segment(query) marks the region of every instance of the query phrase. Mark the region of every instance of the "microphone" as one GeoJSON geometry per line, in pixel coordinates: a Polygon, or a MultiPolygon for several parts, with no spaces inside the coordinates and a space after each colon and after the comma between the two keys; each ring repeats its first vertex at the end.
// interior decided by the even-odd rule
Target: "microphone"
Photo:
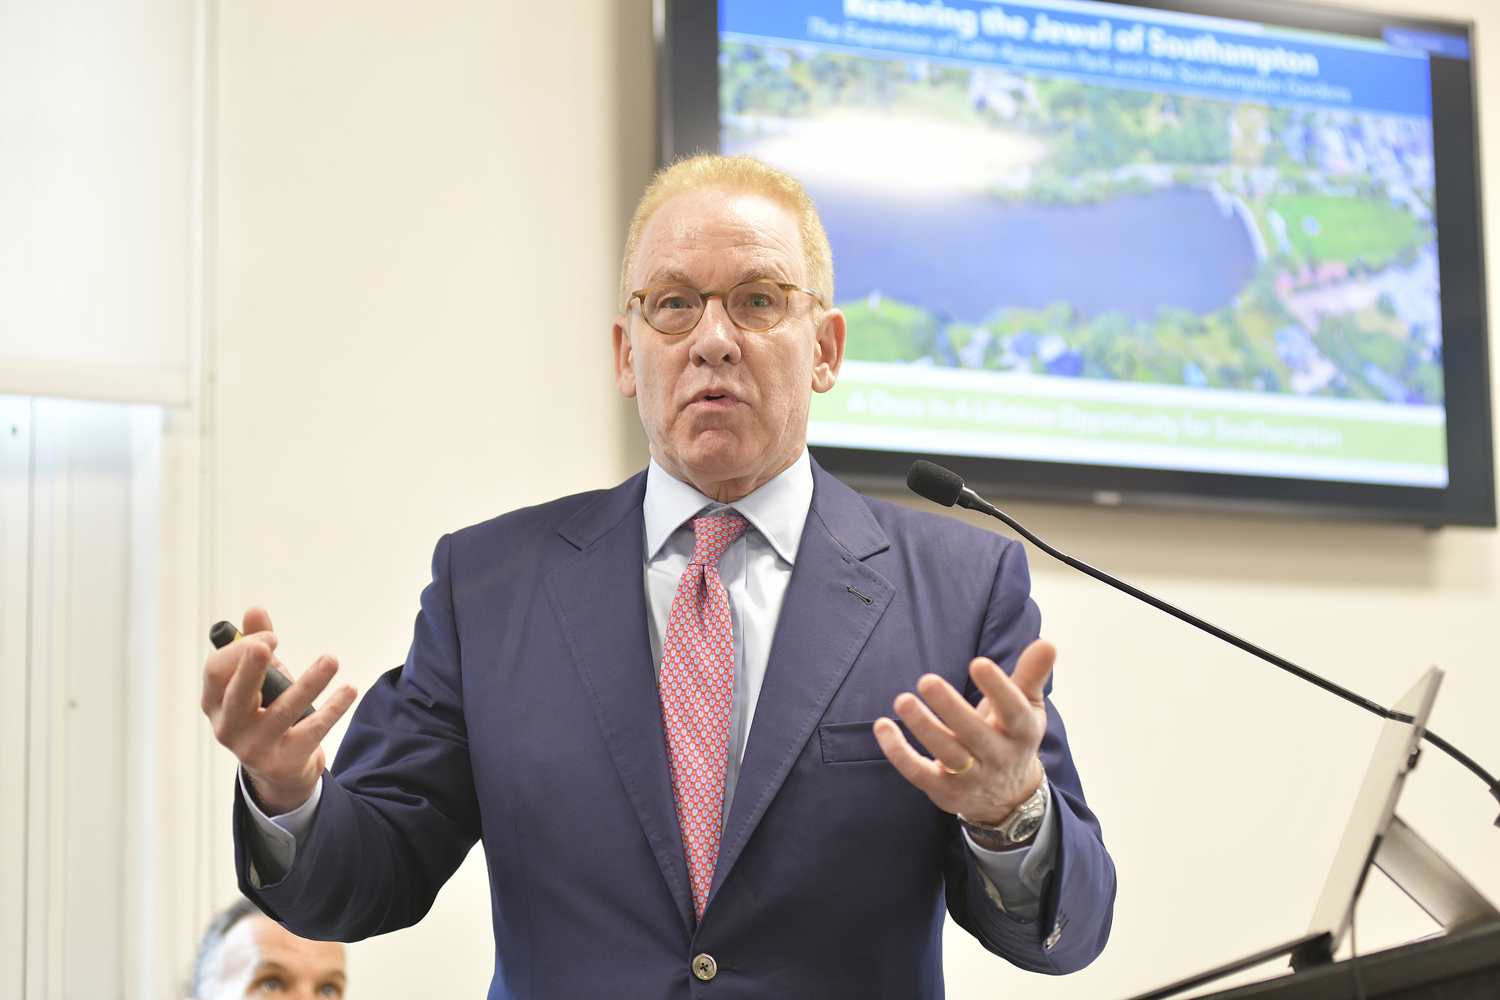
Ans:
{"type": "MultiPolygon", "coordinates": [[[[907,478],[908,489],[941,506],[961,506],[999,519],[1047,554],[1086,574],[1372,713],[1383,719],[1411,723],[1412,717],[1389,709],[1171,604],[1053,547],[965,485],[961,476],[935,463],[919,460],[912,465],[907,478]]],[[[1491,794],[1500,802],[1500,781],[1464,753],[1429,729],[1424,732],[1424,739],[1443,751],[1486,783],[1491,794]]],[[[1500,828],[1500,817],[1494,825],[1500,828]]]]}

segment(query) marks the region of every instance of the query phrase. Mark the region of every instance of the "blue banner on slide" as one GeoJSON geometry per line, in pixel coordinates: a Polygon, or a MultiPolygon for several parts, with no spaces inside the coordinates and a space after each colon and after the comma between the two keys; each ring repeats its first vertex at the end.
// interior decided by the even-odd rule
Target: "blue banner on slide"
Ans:
{"type": "Polygon", "coordinates": [[[894,58],[931,58],[1005,67],[1028,74],[1066,76],[1095,83],[1283,105],[1312,105],[1431,118],[1429,47],[1384,44],[1375,40],[1287,30],[1250,23],[1102,3],[997,4],[975,0],[720,0],[720,31],[727,36],[818,46],[894,58]]]}
{"type": "Polygon", "coordinates": [[[1383,32],[1385,41],[1391,45],[1424,51],[1434,55],[1448,58],[1466,60],[1470,58],[1470,48],[1467,38],[1457,35],[1392,26],[1386,26],[1383,32]]]}

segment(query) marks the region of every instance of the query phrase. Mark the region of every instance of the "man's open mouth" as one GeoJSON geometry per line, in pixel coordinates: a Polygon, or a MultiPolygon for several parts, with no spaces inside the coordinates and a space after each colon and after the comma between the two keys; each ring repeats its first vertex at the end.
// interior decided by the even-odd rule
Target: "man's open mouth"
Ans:
{"type": "Polygon", "coordinates": [[[698,394],[690,401],[695,404],[700,403],[717,403],[724,402],[733,403],[738,401],[738,397],[731,393],[727,392],[721,392],[709,391],[698,394]]]}

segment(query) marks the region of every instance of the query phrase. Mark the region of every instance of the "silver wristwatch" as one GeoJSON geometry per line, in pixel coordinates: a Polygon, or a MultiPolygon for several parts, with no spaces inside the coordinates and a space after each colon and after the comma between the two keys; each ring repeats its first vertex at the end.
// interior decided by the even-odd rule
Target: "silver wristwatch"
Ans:
{"type": "Polygon", "coordinates": [[[976,823],[965,818],[962,814],[957,815],[961,824],[980,845],[992,849],[1005,849],[1028,841],[1036,835],[1044,819],[1049,798],[1048,785],[1044,774],[1042,782],[1034,793],[1000,822],[994,825],[976,823]]]}

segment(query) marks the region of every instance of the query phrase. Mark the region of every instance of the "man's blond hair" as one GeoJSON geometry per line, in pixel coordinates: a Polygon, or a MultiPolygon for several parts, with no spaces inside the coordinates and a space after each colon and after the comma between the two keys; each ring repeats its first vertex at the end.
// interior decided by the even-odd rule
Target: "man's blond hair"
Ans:
{"type": "Polygon", "coordinates": [[[825,305],[831,308],[833,301],[833,269],[831,249],[815,205],[800,182],[789,174],[750,156],[727,157],[711,154],[701,154],[660,169],[640,199],[629,226],[622,264],[620,286],[620,308],[622,313],[628,309],[628,297],[632,291],[630,273],[638,252],[642,232],[648,220],[665,202],[680,194],[716,188],[761,196],[788,210],[797,221],[802,245],[807,286],[821,295],[825,305]]]}

